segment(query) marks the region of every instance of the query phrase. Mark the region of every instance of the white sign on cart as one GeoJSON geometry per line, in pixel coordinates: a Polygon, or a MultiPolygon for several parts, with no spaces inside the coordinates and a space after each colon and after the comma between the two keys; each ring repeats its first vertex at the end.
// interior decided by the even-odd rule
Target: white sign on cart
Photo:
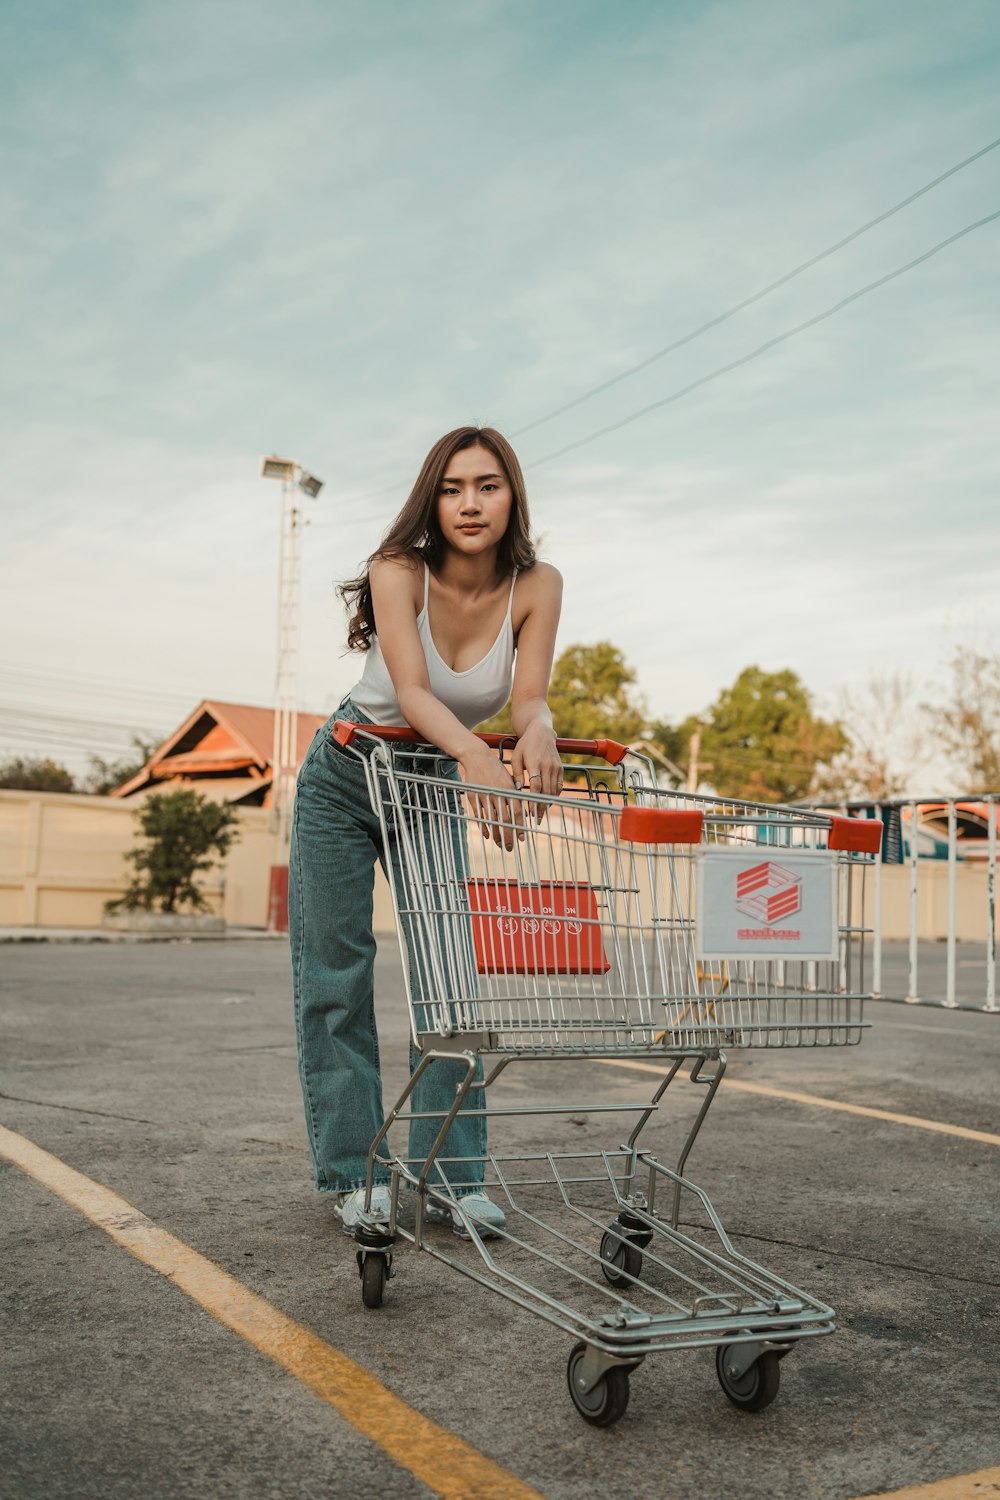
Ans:
{"type": "Polygon", "coordinates": [[[827,852],[777,849],[772,856],[760,847],[748,850],[712,847],[700,850],[697,860],[696,954],[699,959],[774,958],[778,959],[831,960],[837,958],[836,862],[827,852]]]}

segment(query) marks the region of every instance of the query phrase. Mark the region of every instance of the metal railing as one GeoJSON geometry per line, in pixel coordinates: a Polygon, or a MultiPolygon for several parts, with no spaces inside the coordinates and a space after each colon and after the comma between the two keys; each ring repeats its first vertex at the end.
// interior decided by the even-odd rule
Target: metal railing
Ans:
{"type": "Polygon", "coordinates": [[[872,990],[874,997],[953,1009],[973,1008],[999,1015],[996,980],[996,914],[997,826],[999,797],[995,794],[975,794],[961,797],[912,797],[874,802],[865,801],[810,803],[826,810],[879,817],[885,828],[881,861],[877,864],[872,889],[873,946],[872,990]],[[887,993],[884,984],[884,871],[894,865],[907,870],[906,983],[887,993]],[[971,943],[982,952],[984,979],[983,1000],[979,1004],[958,996],[959,943],[971,943]],[[931,879],[931,872],[940,870],[945,867],[945,909],[943,922],[929,922],[921,910],[921,896],[931,879]],[[943,984],[933,976],[926,978],[926,963],[921,963],[921,941],[945,943],[943,984]],[[963,882],[963,908],[959,910],[959,865],[976,873],[963,882]],[[976,937],[959,937],[964,925],[967,932],[970,912],[975,912],[976,937]]]}

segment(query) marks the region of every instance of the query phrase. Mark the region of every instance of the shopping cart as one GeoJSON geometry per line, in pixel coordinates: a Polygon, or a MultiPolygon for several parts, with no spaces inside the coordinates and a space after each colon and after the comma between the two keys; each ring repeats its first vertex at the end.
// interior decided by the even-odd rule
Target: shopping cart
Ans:
{"type": "MultiPolygon", "coordinates": [[[[649,1353],[700,1346],[715,1348],[717,1375],[728,1400],[749,1411],[763,1408],[777,1395],[780,1361],[800,1340],[834,1332],[833,1310],[735,1249],[706,1194],[685,1175],[687,1158],[721,1082],[729,1049],[837,1046],[859,1042],[864,1028],[865,966],[864,884],[881,841],[881,824],[792,809],[679,794],[658,789],[650,762],[611,741],[558,741],[561,755],[584,754],[606,763],[567,766],[567,788],[558,799],[520,791],[491,806],[457,778],[454,765],[407,730],[336,723],[334,738],[361,758],[385,841],[418,1066],[370,1149],[366,1209],[356,1235],[364,1305],[381,1306],[396,1244],[403,1239],[573,1336],[567,1371],[571,1399],[585,1420],[601,1427],[619,1419],[627,1406],[630,1374],[649,1353]],[[489,1104],[489,1090],[511,1063],[639,1061],[664,1065],[651,1096],[600,1103],[489,1104]],[[401,1120],[427,1120],[410,1097],[421,1074],[445,1060],[460,1066],[453,1104],[423,1160],[390,1151],[387,1133],[401,1120]],[[552,1150],[525,1135],[526,1116],[634,1116],[627,1137],[609,1150],[552,1150]],[[520,1149],[461,1158],[444,1154],[448,1130],[461,1108],[492,1120],[516,1121],[520,1149]],[[639,1142],[645,1128],[666,1101],[683,1095],[685,1077],[696,1087],[672,1166],[639,1142]],[[508,1223],[494,1251],[464,1201],[484,1176],[508,1223]],[[475,1250],[460,1259],[427,1224],[430,1202],[446,1212],[475,1250]],[[392,1187],[388,1222],[370,1213],[372,1182],[388,1170],[392,1187]],[[413,1218],[398,1211],[403,1188],[412,1191],[413,1218]]],[[[483,735],[503,755],[513,740],[483,735]]]]}

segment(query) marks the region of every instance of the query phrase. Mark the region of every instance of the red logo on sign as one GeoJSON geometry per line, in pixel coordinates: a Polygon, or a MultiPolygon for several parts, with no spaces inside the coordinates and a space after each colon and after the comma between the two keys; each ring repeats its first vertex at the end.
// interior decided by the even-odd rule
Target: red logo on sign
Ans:
{"type": "Polygon", "coordinates": [[[527,885],[505,880],[469,880],[467,884],[478,973],[571,974],[606,973],[610,967],[604,948],[594,890],[587,883],[549,882],[527,885]]]}
{"type": "Polygon", "coordinates": [[[767,925],[783,920],[800,910],[802,903],[801,881],[793,872],[772,861],[765,861],[736,874],[736,906],[738,910],[767,925]]]}

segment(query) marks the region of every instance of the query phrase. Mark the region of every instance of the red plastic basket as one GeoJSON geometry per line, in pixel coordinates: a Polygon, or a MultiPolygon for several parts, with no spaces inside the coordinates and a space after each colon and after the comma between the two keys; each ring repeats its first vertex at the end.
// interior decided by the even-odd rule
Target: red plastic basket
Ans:
{"type": "Polygon", "coordinates": [[[584,882],[542,882],[524,885],[515,881],[474,879],[467,884],[478,972],[500,974],[588,974],[608,972],[610,965],[604,949],[595,895],[591,886],[584,882]]]}

